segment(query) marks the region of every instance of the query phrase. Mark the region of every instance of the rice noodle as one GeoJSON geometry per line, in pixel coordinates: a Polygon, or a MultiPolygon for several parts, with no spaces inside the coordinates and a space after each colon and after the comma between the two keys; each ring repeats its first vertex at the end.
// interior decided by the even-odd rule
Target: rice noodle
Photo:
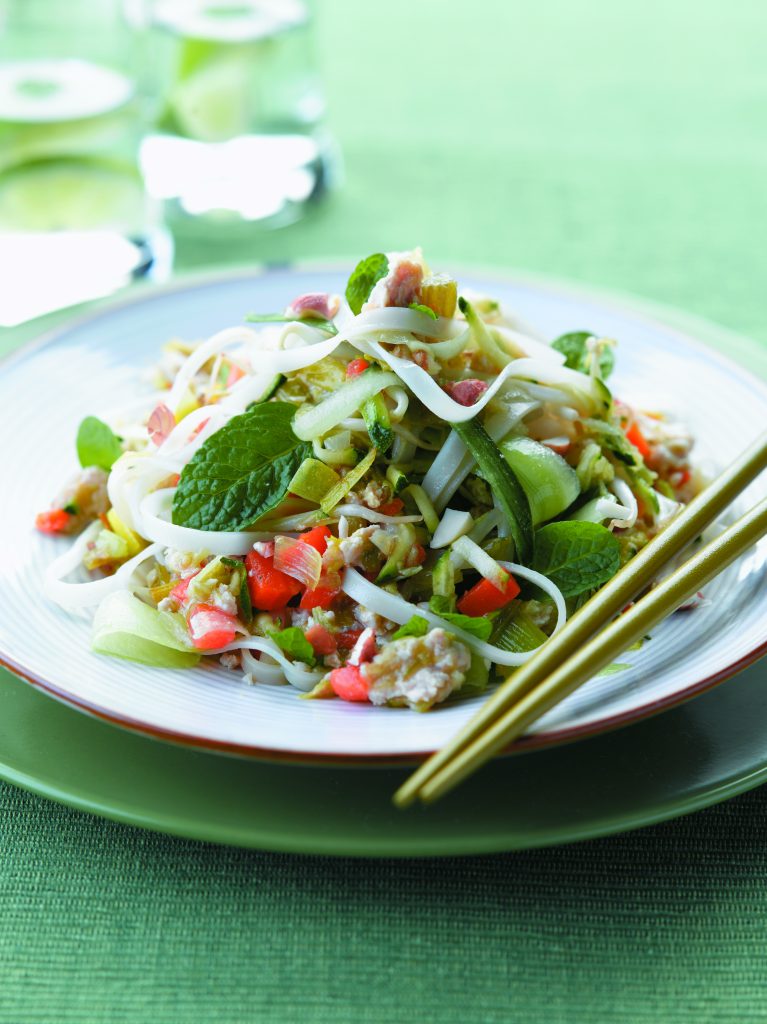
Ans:
{"type": "Polygon", "coordinates": [[[344,516],[360,518],[372,523],[392,525],[410,523],[419,523],[423,521],[423,517],[419,515],[391,516],[372,510],[360,504],[350,504],[337,505],[333,513],[344,516]]]}
{"type": "Polygon", "coordinates": [[[207,651],[211,655],[218,655],[232,651],[257,650],[268,655],[278,663],[287,681],[295,687],[305,692],[310,691],[326,674],[326,669],[313,670],[299,662],[290,662],[272,639],[260,637],[247,637],[240,640],[236,640],[226,646],[207,651]]]}
{"type": "Polygon", "coordinates": [[[206,551],[214,555],[230,557],[247,553],[255,542],[272,540],[274,535],[264,531],[243,531],[239,532],[205,531],[177,525],[170,522],[168,516],[171,510],[174,490],[165,488],[147,495],[140,504],[141,534],[148,539],[180,551],[206,551]]]}
{"type": "MultiPolygon", "coordinates": [[[[528,660],[535,652],[509,652],[480,640],[463,630],[447,622],[427,609],[410,603],[400,596],[388,592],[368,581],[354,569],[347,568],[342,579],[342,589],[350,598],[376,614],[402,625],[415,616],[423,617],[434,627],[441,628],[454,635],[482,657],[490,659],[495,664],[506,666],[517,666],[528,660]]],[[[537,585],[553,598],[558,613],[554,633],[558,632],[564,624],[566,617],[565,602],[560,590],[546,577],[528,568],[509,562],[499,562],[501,566],[510,572],[537,585]]]]}
{"type": "Polygon", "coordinates": [[[161,545],[157,544],[150,545],[121,566],[114,575],[82,583],[67,583],[64,578],[81,567],[84,553],[103,527],[98,521],[87,528],[68,550],[47,567],[43,580],[43,590],[47,597],[67,610],[74,610],[98,605],[103,598],[116,591],[129,589],[134,572],[143,562],[159,553],[161,545]]]}

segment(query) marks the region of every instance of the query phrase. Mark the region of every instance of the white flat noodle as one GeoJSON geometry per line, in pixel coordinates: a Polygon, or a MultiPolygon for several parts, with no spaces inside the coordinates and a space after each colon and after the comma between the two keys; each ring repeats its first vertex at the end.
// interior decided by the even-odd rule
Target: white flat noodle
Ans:
{"type": "Polygon", "coordinates": [[[566,359],[565,355],[544,342],[506,326],[498,324],[488,324],[488,330],[497,332],[503,339],[508,341],[515,349],[522,352],[526,356],[543,359],[557,365],[563,365],[566,359]]]}
{"type": "Polygon", "coordinates": [[[615,516],[615,524],[624,528],[629,528],[635,524],[638,516],[638,505],[635,497],[629,485],[622,479],[616,476],[609,486],[609,489],[613,492],[624,507],[627,514],[624,516],[615,516]]]}
{"type": "Polygon", "coordinates": [[[205,551],[215,555],[230,556],[245,555],[256,541],[273,540],[273,534],[261,531],[250,531],[232,532],[199,530],[173,524],[169,521],[174,489],[162,489],[146,496],[141,502],[140,513],[143,536],[164,546],[187,552],[205,551]]]}
{"type": "Polygon", "coordinates": [[[82,583],[66,583],[65,578],[79,567],[88,544],[94,539],[102,527],[100,523],[94,523],[78,538],[71,548],[47,567],[43,580],[43,590],[47,597],[67,610],[74,610],[98,605],[106,596],[117,591],[129,589],[134,572],[143,562],[159,553],[161,545],[155,544],[151,545],[122,565],[114,575],[100,579],[82,583]]]}
{"type": "Polygon", "coordinates": [[[166,404],[175,413],[181,400],[194,377],[209,359],[226,348],[239,343],[252,343],[257,336],[257,332],[244,326],[237,326],[220,331],[198,346],[189,356],[179,370],[172,387],[166,399],[166,404]]]}
{"type": "MultiPolygon", "coordinates": [[[[347,568],[342,579],[342,588],[347,595],[371,611],[398,624],[404,624],[414,616],[426,618],[431,625],[454,635],[482,657],[490,659],[493,663],[506,666],[517,666],[528,660],[534,652],[509,652],[491,645],[452,625],[430,611],[410,603],[401,597],[384,590],[367,580],[353,568],[347,568]]],[[[509,562],[499,562],[501,566],[516,576],[526,579],[538,585],[553,598],[557,611],[557,622],[553,632],[558,631],[564,625],[566,614],[564,599],[560,591],[550,580],[531,569],[509,562]]]]}
{"type": "Polygon", "coordinates": [[[276,644],[268,638],[250,637],[241,640],[237,640],[223,647],[205,652],[213,655],[240,650],[257,650],[268,655],[278,663],[287,681],[295,687],[305,692],[310,690],[326,675],[326,670],[322,669],[318,671],[310,669],[306,666],[290,662],[276,644]]]}
{"type": "Polygon", "coordinates": [[[336,506],[334,510],[334,515],[339,515],[360,518],[372,523],[393,525],[411,523],[418,523],[423,521],[423,517],[419,515],[399,516],[389,516],[368,508],[362,505],[349,503],[336,506]]]}

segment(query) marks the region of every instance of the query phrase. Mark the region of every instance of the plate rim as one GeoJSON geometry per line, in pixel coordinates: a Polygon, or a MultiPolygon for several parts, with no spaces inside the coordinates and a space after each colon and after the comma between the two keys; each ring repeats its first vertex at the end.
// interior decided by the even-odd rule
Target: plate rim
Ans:
{"type": "MultiPolygon", "coordinates": [[[[452,270],[503,284],[531,286],[544,291],[594,301],[617,312],[645,321],[651,327],[675,333],[767,397],[767,383],[749,369],[689,333],[697,324],[701,332],[735,341],[739,350],[760,345],[756,340],[707,319],[627,292],[615,291],[525,270],[492,268],[449,262],[452,270]],[[682,329],[672,321],[681,318],[690,326],[682,329]]],[[[193,749],[276,763],[382,767],[415,764],[431,756],[433,749],[397,754],[334,754],[267,747],[212,739],[154,725],[114,711],[74,695],[22,665],[0,647],[0,665],[44,694],[82,713],[138,734],[193,749]]],[[[282,263],[235,267],[184,274],[159,286],[146,281],[126,294],[70,318],[0,357],[0,369],[9,367],[56,343],[63,337],[128,308],[205,287],[293,272],[348,272],[350,261],[320,259],[282,263]]],[[[767,639],[732,663],[677,692],[596,721],[521,737],[503,753],[541,750],[603,734],[649,718],[691,700],[737,674],[767,654],[767,639]]]]}

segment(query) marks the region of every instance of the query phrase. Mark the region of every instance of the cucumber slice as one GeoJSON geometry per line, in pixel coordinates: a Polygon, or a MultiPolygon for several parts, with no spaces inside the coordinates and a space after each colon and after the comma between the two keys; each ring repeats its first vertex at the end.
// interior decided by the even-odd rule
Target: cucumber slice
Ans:
{"type": "Polygon", "coordinates": [[[576,472],[562,457],[544,445],[524,436],[502,442],[501,449],[507,462],[514,472],[528,498],[534,526],[549,520],[564,512],[580,494],[580,486],[576,472]]]}

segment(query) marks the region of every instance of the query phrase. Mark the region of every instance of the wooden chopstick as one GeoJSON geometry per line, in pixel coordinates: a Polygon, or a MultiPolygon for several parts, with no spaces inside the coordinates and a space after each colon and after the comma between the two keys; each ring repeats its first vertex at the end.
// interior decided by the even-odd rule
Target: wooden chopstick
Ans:
{"type": "Polygon", "coordinates": [[[425,802],[432,802],[453,788],[528,728],[533,722],[579,687],[643,636],[767,533],[767,497],[686,563],[568,659],[472,742],[462,749],[421,787],[418,797],[425,802]]]}
{"type": "Polygon", "coordinates": [[[638,593],[652,582],[668,562],[699,535],[767,465],[767,431],[726,470],[685,508],[670,524],[625,566],[574,615],[560,632],[548,640],[534,656],[517,670],[485,703],[479,711],[456,735],[451,741],[416,770],[394,795],[395,805],[405,808],[422,793],[428,794],[427,784],[466,748],[493,726],[508,711],[580,649],[638,593]]]}

